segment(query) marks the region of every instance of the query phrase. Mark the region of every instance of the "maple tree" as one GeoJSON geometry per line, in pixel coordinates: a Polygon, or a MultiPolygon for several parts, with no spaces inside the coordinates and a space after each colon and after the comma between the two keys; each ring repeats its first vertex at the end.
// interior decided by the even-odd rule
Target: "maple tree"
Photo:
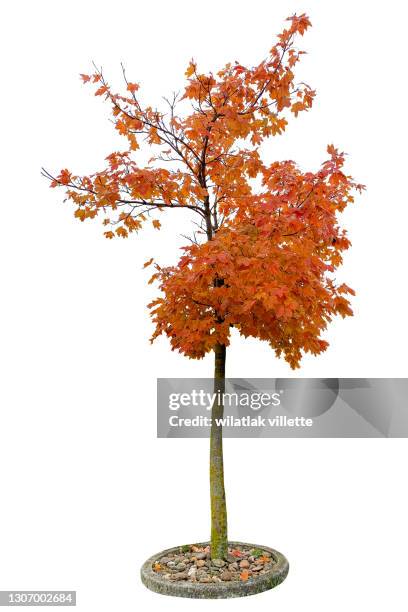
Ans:
{"type": "MultiPolygon", "coordinates": [[[[294,69],[303,52],[295,46],[296,37],[303,34],[310,25],[309,17],[293,15],[265,59],[252,68],[232,62],[216,73],[202,74],[193,59],[186,70],[187,84],[182,95],[173,95],[164,111],[141,104],[138,92],[139,84],[128,81],[124,70],[125,94],[114,93],[99,68],[92,75],[81,75],[83,81],[96,86],[95,95],[103,97],[110,105],[115,129],[129,141],[126,150],[114,152],[107,156],[107,168],[86,176],[77,176],[64,168],[56,177],[44,170],[53,187],[62,186],[75,206],[75,216],[82,221],[101,216],[107,238],[127,237],[150,221],[160,230],[163,210],[174,208],[188,208],[197,218],[200,229],[185,248],[177,266],[162,267],[151,258],[144,267],[154,264],[155,270],[150,282],[158,282],[162,294],[149,305],[155,326],[152,340],[163,333],[169,338],[172,348],[191,358],[200,358],[211,351],[215,354],[214,391],[225,389],[225,360],[232,327],[242,334],[264,340],[294,368],[298,367],[303,353],[319,354],[328,347],[321,335],[334,315],[352,315],[348,296],[354,292],[346,284],[337,284],[331,275],[342,261],[342,253],[350,244],[345,231],[338,225],[338,215],[363,187],[343,171],[344,155],[331,145],[327,147],[328,158],[316,172],[302,172],[293,161],[275,162],[267,166],[261,159],[261,147],[265,140],[284,132],[289,117],[311,109],[315,93],[307,84],[295,82],[294,69]],[[135,160],[135,153],[143,142],[158,150],[146,167],[140,167],[135,160]]],[[[214,423],[223,413],[223,403],[216,401],[212,408],[213,421],[210,444],[211,532],[211,556],[221,558],[227,554],[227,516],[225,498],[222,441],[222,428],[214,423]]]]}

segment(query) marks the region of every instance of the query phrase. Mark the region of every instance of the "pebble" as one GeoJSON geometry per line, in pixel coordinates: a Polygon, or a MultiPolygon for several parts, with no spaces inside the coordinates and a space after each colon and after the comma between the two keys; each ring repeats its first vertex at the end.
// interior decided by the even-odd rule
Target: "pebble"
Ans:
{"type": "Polygon", "coordinates": [[[231,548],[224,559],[211,559],[209,547],[196,547],[192,546],[189,552],[170,554],[161,557],[157,562],[161,567],[155,571],[162,572],[162,577],[167,580],[181,581],[186,580],[190,582],[210,583],[231,582],[240,581],[241,570],[247,570],[249,576],[258,577],[265,574],[273,568],[275,561],[268,552],[262,551],[263,555],[255,554],[255,549],[243,548],[240,559],[231,554],[231,548]]]}
{"type": "Polygon", "coordinates": [[[205,560],[207,557],[207,553],[205,552],[199,552],[194,555],[197,560],[205,560]]]}
{"type": "Polygon", "coordinates": [[[210,582],[210,577],[207,575],[203,576],[202,575],[199,579],[199,582],[202,583],[206,583],[210,582]]]}
{"type": "Polygon", "coordinates": [[[196,576],[199,581],[202,577],[208,577],[208,574],[203,570],[201,569],[197,571],[196,576]]]}
{"type": "Polygon", "coordinates": [[[212,561],[212,565],[219,568],[223,567],[226,564],[224,560],[220,559],[213,559],[212,561]]]}
{"type": "Polygon", "coordinates": [[[176,569],[180,571],[184,571],[186,568],[187,567],[185,563],[184,562],[180,562],[175,566],[175,570],[176,569]]]}
{"type": "Polygon", "coordinates": [[[183,580],[187,579],[188,575],[187,572],[178,572],[172,575],[172,576],[174,580],[183,580]]]}

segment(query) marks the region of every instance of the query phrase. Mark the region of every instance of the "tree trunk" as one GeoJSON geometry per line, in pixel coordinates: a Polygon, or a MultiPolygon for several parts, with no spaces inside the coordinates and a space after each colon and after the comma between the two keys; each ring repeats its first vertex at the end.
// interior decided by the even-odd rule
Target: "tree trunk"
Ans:
{"type": "Polygon", "coordinates": [[[215,356],[214,387],[214,393],[217,394],[212,407],[212,422],[210,438],[210,486],[211,508],[211,559],[222,559],[226,556],[228,551],[227,528],[227,515],[224,482],[223,453],[222,425],[217,425],[216,420],[222,418],[224,410],[223,399],[223,395],[225,388],[225,373],[226,347],[223,345],[217,345],[214,350],[215,356]]]}

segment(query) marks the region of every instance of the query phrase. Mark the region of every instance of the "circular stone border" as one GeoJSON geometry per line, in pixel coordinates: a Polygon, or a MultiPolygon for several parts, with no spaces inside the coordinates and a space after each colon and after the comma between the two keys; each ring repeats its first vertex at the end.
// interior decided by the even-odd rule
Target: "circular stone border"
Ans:
{"type": "MultiPolygon", "coordinates": [[[[261,549],[270,553],[275,562],[273,569],[252,580],[217,583],[197,583],[185,581],[172,581],[165,579],[152,569],[152,564],[162,557],[171,554],[177,554],[183,548],[179,546],[164,550],[150,557],[141,568],[141,580],[147,588],[159,594],[190,598],[207,599],[216,599],[248,596],[269,590],[281,583],[287,576],[289,569],[289,563],[283,554],[266,546],[233,541],[228,543],[232,547],[242,546],[261,549]]],[[[209,546],[209,542],[195,544],[201,547],[209,546]]]]}

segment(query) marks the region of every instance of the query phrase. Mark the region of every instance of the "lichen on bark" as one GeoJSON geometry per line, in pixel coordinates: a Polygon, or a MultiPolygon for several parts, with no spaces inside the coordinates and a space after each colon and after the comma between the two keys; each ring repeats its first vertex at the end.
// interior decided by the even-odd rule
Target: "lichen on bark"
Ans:
{"type": "Polygon", "coordinates": [[[223,559],[228,553],[227,514],[224,481],[223,448],[222,425],[216,421],[222,419],[224,410],[223,400],[223,396],[225,389],[225,373],[226,351],[225,345],[218,344],[215,348],[214,388],[215,398],[212,408],[212,421],[210,439],[210,487],[211,509],[211,558],[223,559]]]}

